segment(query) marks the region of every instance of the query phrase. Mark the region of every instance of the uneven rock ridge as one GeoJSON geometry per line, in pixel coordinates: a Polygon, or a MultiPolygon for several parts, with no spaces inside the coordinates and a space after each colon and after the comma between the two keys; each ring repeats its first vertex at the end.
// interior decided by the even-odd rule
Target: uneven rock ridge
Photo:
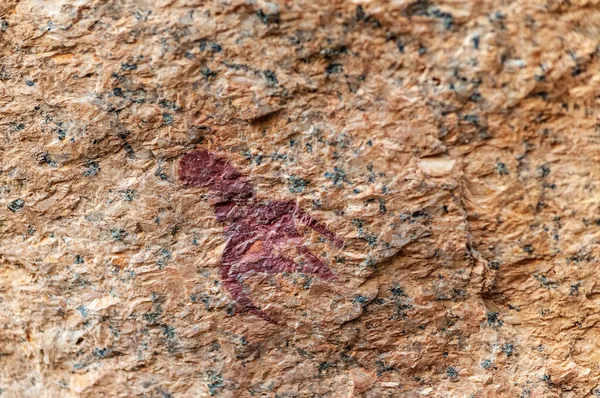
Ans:
{"type": "Polygon", "coordinates": [[[2,0],[0,4],[0,397],[280,397],[599,397],[600,213],[599,43],[600,5],[596,0],[295,1],[223,0],[2,0]]]}

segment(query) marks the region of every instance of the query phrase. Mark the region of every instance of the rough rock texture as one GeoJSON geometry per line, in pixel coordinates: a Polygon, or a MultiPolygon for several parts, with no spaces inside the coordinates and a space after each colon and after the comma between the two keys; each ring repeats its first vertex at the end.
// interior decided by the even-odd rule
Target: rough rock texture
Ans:
{"type": "MultiPolygon", "coordinates": [[[[502,397],[600,397],[599,339],[600,131],[598,118],[600,6],[596,0],[389,0],[368,1],[310,0],[267,2],[256,0],[1,0],[0,19],[0,397],[8,397],[502,397]],[[214,165],[218,181],[188,176],[180,160],[187,153],[208,153],[229,165],[214,165]],[[227,244],[232,237],[247,237],[248,247],[227,244]],[[272,260],[286,257],[299,264],[297,268],[272,260]],[[241,259],[268,256],[264,264],[241,259]],[[253,192],[244,198],[231,192],[253,192]]],[[[196,164],[195,176],[210,170],[196,164]]]]}

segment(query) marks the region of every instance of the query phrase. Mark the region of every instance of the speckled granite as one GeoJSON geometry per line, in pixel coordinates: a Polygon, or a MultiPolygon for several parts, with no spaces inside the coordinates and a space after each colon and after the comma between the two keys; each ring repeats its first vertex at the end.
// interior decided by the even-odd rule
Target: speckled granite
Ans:
{"type": "Polygon", "coordinates": [[[0,8],[0,397],[280,397],[599,397],[600,219],[599,36],[600,6],[596,0],[295,1],[181,0],[2,0],[0,8]]]}

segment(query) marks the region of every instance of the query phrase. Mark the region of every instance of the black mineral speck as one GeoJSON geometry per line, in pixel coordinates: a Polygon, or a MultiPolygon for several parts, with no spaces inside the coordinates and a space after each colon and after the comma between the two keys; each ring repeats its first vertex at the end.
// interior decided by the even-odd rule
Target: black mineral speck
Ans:
{"type": "Polygon", "coordinates": [[[126,231],[122,229],[118,228],[119,229],[113,229],[110,231],[111,233],[112,238],[118,241],[120,241],[122,240],[128,235],[126,231]]]}
{"type": "Polygon", "coordinates": [[[387,208],[385,204],[385,200],[383,198],[379,198],[379,213],[382,214],[386,214],[387,212],[387,208]]]}
{"type": "Polygon", "coordinates": [[[24,206],[25,202],[20,198],[10,202],[7,206],[9,210],[15,213],[21,210],[24,206]]]}
{"type": "Polygon", "coordinates": [[[573,296],[577,296],[579,293],[579,289],[580,285],[581,284],[577,283],[570,286],[570,295],[573,296]]]}
{"type": "Polygon", "coordinates": [[[505,163],[498,161],[497,160],[495,167],[496,173],[502,176],[504,175],[508,175],[509,173],[508,169],[505,163]]]}
{"type": "Polygon", "coordinates": [[[376,361],[377,371],[377,376],[381,376],[382,375],[386,372],[390,372],[395,370],[396,368],[392,365],[388,365],[384,362],[380,360],[378,361],[376,361]]]}
{"type": "Polygon", "coordinates": [[[358,5],[355,10],[355,19],[358,21],[362,21],[366,20],[367,16],[362,5],[358,5]]]}
{"type": "Polygon", "coordinates": [[[463,119],[468,122],[476,126],[480,124],[479,118],[477,115],[467,114],[469,115],[465,115],[463,119]]]}
{"type": "Polygon", "coordinates": [[[163,333],[164,336],[169,339],[173,339],[175,336],[176,335],[174,327],[173,327],[169,325],[162,325],[163,333]]]}
{"type": "Polygon", "coordinates": [[[211,396],[215,396],[224,385],[223,380],[224,382],[222,375],[214,372],[209,372],[209,378],[210,382],[208,384],[209,391],[211,396]]]}
{"type": "Polygon", "coordinates": [[[135,64],[124,63],[121,65],[121,69],[125,71],[130,71],[135,70],[137,69],[137,65],[135,64]]]}
{"type": "Polygon", "coordinates": [[[416,16],[427,16],[429,13],[429,8],[431,4],[429,0],[417,0],[407,5],[404,13],[409,17],[416,16]]]}
{"type": "Polygon", "coordinates": [[[134,198],[135,191],[131,189],[126,189],[122,194],[124,202],[125,201],[131,202],[134,198]]]}
{"type": "Polygon", "coordinates": [[[173,124],[173,117],[171,114],[167,113],[163,113],[163,122],[164,124],[169,126],[173,124]]]}
{"type": "Polygon", "coordinates": [[[268,25],[275,24],[279,24],[280,22],[280,13],[278,12],[270,13],[266,13],[261,9],[259,9],[256,14],[259,18],[263,24],[268,25]]]}
{"type": "Polygon", "coordinates": [[[396,45],[400,53],[404,53],[405,51],[405,46],[404,42],[400,39],[399,38],[396,42],[396,45]]]}
{"type": "Polygon", "coordinates": [[[97,162],[93,161],[88,161],[86,165],[86,169],[83,174],[83,175],[87,177],[97,175],[101,170],[100,166],[97,162]]]}
{"type": "Polygon", "coordinates": [[[391,288],[390,287],[390,292],[395,296],[404,296],[405,294],[405,292],[404,291],[400,285],[396,285],[391,288]]]}
{"type": "Polygon", "coordinates": [[[290,176],[288,180],[289,190],[292,193],[299,193],[303,191],[305,189],[309,182],[308,180],[307,180],[294,175],[290,176]]]}
{"type": "Polygon", "coordinates": [[[458,376],[458,372],[452,367],[448,367],[446,370],[446,375],[450,378],[457,378],[458,376]]]}
{"type": "Polygon", "coordinates": [[[203,66],[200,71],[203,76],[207,79],[214,77],[218,74],[209,68],[205,66],[203,66]]]}
{"type": "Polygon", "coordinates": [[[124,148],[127,154],[128,158],[132,159],[135,158],[135,152],[132,147],[129,143],[125,143],[124,146],[124,148]]]}
{"type": "Polygon", "coordinates": [[[475,92],[469,97],[469,99],[472,102],[477,102],[481,101],[482,97],[481,93],[475,92]]]}
{"type": "Polygon", "coordinates": [[[52,158],[48,152],[43,152],[39,154],[38,153],[37,159],[40,164],[46,164],[52,167],[56,167],[58,165],[52,158]]]}
{"type": "Polygon", "coordinates": [[[584,72],[584,71],[580,65],[576,65],[576,66],[572,68],[571,72],[571,76],[574,77],[575,77],[584,72]]]}
{"type": "Polygon", "coordinates": [[[159,102],[159,106],[162,106],[160,107],[168,109],[173,110],[178,110],[179,108],[175,102],[164,99],[161,99],[159,102]]]}
{"type": "Polygon", "coordinates": [[[93,355],[97,357],[102,359],[108,357],[110,353],[110,349],[108,348],[101,348],[103,349],[98,348],[94,348],[93,353],[93,355]]]}
{"type": "Polygon", "coordinates": [[[339,73],[343,72],[343,65],[341,64],[336,63],[334,64],[329,64],[326,68],[326,73],[327,75],[339,73]]]}
{"type": "Polygon", "coordinates": [[[493,312],[493,311],[487,313],[487,324],[491,326],[501,326],[503,325],[503,321],[499,319],[498,312],[493,312]]]}
{"type": "Polygon", "coordinates": [[[268,83],[273,86],[277,85],[279,83],[275,73],[271,70],[265,70],[264,69],[263,74],[268,83]]]}

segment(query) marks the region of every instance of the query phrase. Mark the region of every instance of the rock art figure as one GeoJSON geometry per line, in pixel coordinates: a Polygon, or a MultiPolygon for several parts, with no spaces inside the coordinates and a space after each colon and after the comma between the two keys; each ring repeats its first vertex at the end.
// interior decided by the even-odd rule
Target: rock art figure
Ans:
{"type": "Polygon", "coordinates": [[[187,153],[180,160],[179,177],[186,187],[207,187],[216,198],[214,209],[217,220],[224,224],[227,241],[222,257],[220,272],[225,287],[243,310],[254,314],[269,322],[274,321],[253,303],[244,291],[243,280],[247,275],[255,273],[274,274],[285,272],[300,272],[314,275],[325,280],[334,280],[336,276],[321,259],[311,252],[302,244],[302,237],[296,226],[296,222],[301,222],[327,238],[337,248],[343,247],[343,242],[334,233],[304,211],[293,201],[259,201],[255,196],[253,188],[248,178],[242,175],[226,160],[206,150],[187,153]],[[294,247],[302,261],[296,262],[280,253],[284,247],[294,247]]]}

